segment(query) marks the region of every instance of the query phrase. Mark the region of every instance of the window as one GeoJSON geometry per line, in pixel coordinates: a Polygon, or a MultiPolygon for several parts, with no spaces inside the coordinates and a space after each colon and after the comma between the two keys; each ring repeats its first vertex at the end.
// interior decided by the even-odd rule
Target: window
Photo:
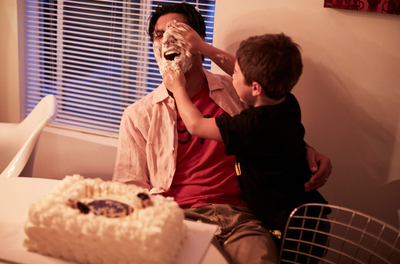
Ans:
{"type": "MultiPolygon", "coordinates": [[[[25,0],[25,46],[26,70],[25,74],[26,92],[26,114],[30,113],[36,104],[47,94],[53,94],[57,97],[59,105],[57,118],[54,122],[55,125],[95,133],[117,136],[121,117],[124,109],[129,105],[137,101],[156,88],[162,81],[154,56],[150,39],[147,35],[148,18],[158,5],[164,3],[178,3],[183,1],[117,0],[25,0]]],[[[212,44],[215,0],[191,0],[186,2],[196,6],[205,19],[207,30],[206,42],[212,44]]],[[[211,62],[206,58],[203,66],[210,70],[211,62]]]]}

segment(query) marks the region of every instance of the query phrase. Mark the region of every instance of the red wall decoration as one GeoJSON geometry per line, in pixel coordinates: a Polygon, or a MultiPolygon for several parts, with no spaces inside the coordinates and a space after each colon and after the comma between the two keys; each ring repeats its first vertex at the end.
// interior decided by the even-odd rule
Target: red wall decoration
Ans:
{"type": "Polygon", "coordinates": [[[373,12],[389,14],[395,14],[400,15],[400,0],[324,0],[324,7],[333,8],[353,10],[360,11],[373,12]]]}

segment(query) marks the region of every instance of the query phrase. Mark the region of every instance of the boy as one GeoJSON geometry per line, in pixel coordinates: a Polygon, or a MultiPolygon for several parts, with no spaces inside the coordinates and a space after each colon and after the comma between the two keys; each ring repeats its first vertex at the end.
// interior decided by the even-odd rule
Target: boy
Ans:
{"type": "Polygon", "coordinates": [[[205,118],[192,103],[186,92],[184,75],[179,71],[170,70],[163,76],[167,88],[172,92],[177,104],[178,110],[187,129],[191,134],[202,138],[211,139],[224,142],[227,155],[236,155],[236,166],[239,183],[247,203],[267,229],[283,231],[290,212],[299,205],[312,202],[317,203],[327,203],[317,190],[309,192],[304,191],[304,183],[310,180],[311,174],[306,159],[306,144],[304,140],[305,131],[301,121],[300,107],[294,95],[290,93],[302,73],[302,64],[301,55],[297,44],[293,43],[291,39],[283,34],[268,34],[251,37],[241,43],[237,52],[233,78],[233,85],[241,101],[251,106],[232,118],[225,115],[214,118],[205,118]]]}

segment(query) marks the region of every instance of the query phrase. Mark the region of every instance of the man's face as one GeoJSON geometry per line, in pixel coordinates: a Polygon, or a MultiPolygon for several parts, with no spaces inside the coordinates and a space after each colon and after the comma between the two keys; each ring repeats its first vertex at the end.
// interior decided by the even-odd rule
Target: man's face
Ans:
{"type": "Polygon", "coordinates": [[[153,46],[155,57],[157,62],[159,66],[161,75],[162,75],[171,68],[176,71],[181,70],[184,74],[191,69],[192,63],[191,54],[183,48],[182,41],[179,36],[174,36],[169,29],[176,23],[183,23],[187,24],[186,17],[182,14],[171,13],[162,16],[158,19],[155,26],[153,46]]]}

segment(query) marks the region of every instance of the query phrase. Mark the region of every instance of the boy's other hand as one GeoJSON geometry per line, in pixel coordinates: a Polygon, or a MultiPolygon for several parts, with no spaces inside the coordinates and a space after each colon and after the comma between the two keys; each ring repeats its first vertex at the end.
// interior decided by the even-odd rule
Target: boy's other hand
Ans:
{"type": "Polygon", "coordinates": [[[169,70],[164,73],[163,77],[165,86],[170,92],[174,93],[180,89],[185,89],[186,80],[184,75],[183,72],[179,70],[177,71],[171,68],[169,70]]]}

